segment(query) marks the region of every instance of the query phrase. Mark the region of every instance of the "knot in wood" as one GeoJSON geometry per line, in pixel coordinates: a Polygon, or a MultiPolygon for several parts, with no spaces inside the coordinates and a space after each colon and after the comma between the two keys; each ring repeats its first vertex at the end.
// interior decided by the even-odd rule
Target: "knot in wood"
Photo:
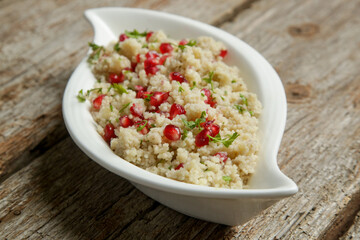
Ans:
{"type": "Polygon", "coordinates": [[[286,85],[285,89],[287,97],[287,101],[291,103],[295,103],[307,98],[310,97],[311,89],[311,87],[310,86],[306,86],[294,83],[295,84],[290,84],[286,85]]]}
{"type": "Polygon", "coordinates": [[[289,34],[294,37],[310,37],[319,32],[320,29],[318,25],[311,23],[305,23],[300,25],[294,26],[290,26],[288,29],[289,34]]]}

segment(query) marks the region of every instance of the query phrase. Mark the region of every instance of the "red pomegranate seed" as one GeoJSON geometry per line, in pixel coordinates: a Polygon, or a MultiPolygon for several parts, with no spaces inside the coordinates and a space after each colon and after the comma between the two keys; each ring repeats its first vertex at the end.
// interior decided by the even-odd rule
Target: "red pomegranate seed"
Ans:
{"type": "Polygon", "coordinates": [[[155,51],[150,51],[148,52],[147,52],[145,56],[147,58],[145,59],[158,58],[159,56],[159,54],[155,51]]]}
{"type": "Polygon", "coordinates": [[[126,40],[127,38],[128,40],[128,36],[125,34],[121,34],[119,37],[119,41],[122,42],[126,40]]]}
{"type": "Polygon", "coordinates": [[[139,63],[140,63],[141,60],[140,55],[141,54],[137,54],[136,57],[136,62],[139,63]]]}
{"type": "Polygon", "coordinates": [[[135,122],[135,125],[136,129],[143,128],[140,130],[136,130],[139,132],[144,135],[146,135],[149,131],[149,126],[147,122],[143,121],[139,121],[135,122]],[[146,124],[145,126],[143,125],[146,124]]]}
{"type": "Polygon", "coordinates": [[[109,76],[109,81],[111,84],[116,83],[120,83],[124,81],[124,76],[122,72],[120,74],[110,73],[109,76]]]}
{"type": "Polygon", "coordinates": [[[204,122],[206,123],[201,126],[205,129],[211,130],[209,131],[211,132],[210,136],[214,137],[218,134],[220,130],[220,126],[218,124],[212,123],[215,121],[214,120],[210,121],[204,122]]]}
{"type": "Polygon", "coordinates": [[[209,137],[206,135],[210,135],[211,137],[211,131],[207,129],[203,129],[200,133],[196,135],[195,139],[195,143],[197,147],[201,147],[209,144],[209,137]]]}
{"type": "Polygon", "coordinates": [[[114,126],[110,123],[106,125],[104,129],[104,135],[103,137],[105,141],[106,141],[109,145],[112,138],[116,138],[116,136],[114,130],[114,126]]]}
{"type": "Polygon", "coordinates": [[[180,41],[179,44],[180,45],[185,45],[189,42],[185,39],[184,39],[180,41]]]}
{"type": "Polygon", "coordinates": [[[140,85],[135,85],[134,87],[136,91],[146,91],[147,89],[148,88],[140,85]]]}
{"type": "Polygon", "coordinates": [[[180,83],[187,82],[187,81],[183,75],[178,72],[171,72],[170,74],[170,78],[171,80],[178,81],[180,83]]]}
{"type": "Polygon", "coordinates": [[[176,167],[175,166],[175,170],[179,170],[179,169],[184,167],[184,165],[185,164],[181,163],[176,167]]]}
{"type": "Polygon", "coordinates": [[[133,121],[129,118],[130,117],[126,115],[124,116],[123,116],[119,118],[119,122],[121,127],[128,128],[128,127],[133,125],[133,121]]]}
{"type": "Polygon", "coordinates": [[[180,129],[176,126],[170,124],[165,127],[163,132],[165,137],[169,140],[172,141],[176,141],[180,139],[181,138],[181,134],[180,129]]]}
{"type": "Polygon", "coordinates": [[[215,107],[217,103],[214,100],[214,98],[212,98],[210,90],[209,90],[205,88],[202,89],[202,90],[207,98],[204,102],[208,104],[212,107],[214,108],[215,107]]]}
{"type": "Polygon", "coordinates": [[[143,111],[143,107],[141,105],[137,104],[134,103],[130,109],[131,114],[135,117],[142,117],[143,111]]]}
{"type": "Polygon", "coordinates": [[[147,67],[146,69],[145,67],[145,71],[147,75],[152,74],[150,75],[155,75],[159,69],[156,67],[147,67]]]}
{"type": "Polygon", "coordinates": [[[226,54],[227,56],[228,51],[226,50],[221,50],[219,56],[223,58],[225,58],[226,54]]]}
{"type": "Polygon", "coordinates": [[[225,163],[227,161],[228,157],[228,156],[226,152],[219,152],[214,155],[215,156],[219,157],[222,162],[225,163]]]}
{"type": "Polygon", "coordinates": [[[152,74],[156,74],[156,73],[159,69],[155,66],[158,64],[158,60],[154,58],[149,58],[144,61],[144,68],[147,75],[152,74]]]}
{"type": "Polygon", "coordinates": [[[170,110],[169,115],[170,113],[169,119],[171,120],[177,116],[178,115],[186,114],[186,111],[182,105],[174,103],[171,107],[170,110]]]}
{"type": "Polygon", "coordinates": [[[162,54],[169,53],[173,50],[173,48],[170,43],[162,43],[159,48],[159,49],[162,54]]]}
{"type": "Polygon", "coordinates": [[[164,64],[166,60],[169,56],[170,55],[162,55],[164,56],[160,57],[159,61],[159,65],[164,65],[164,64]]]}
{"type": "Polygon", "coordinates": [[[146,36],[146,40],[148,43],[150,38],[153,34],[153,32],[148,32],[146,36]]]}
{"type": "Polygon", "coordinates": [[[159,106],[166,101],[169,96],[169,93],[167,92],[154,92],[152,96],[150,98],[150,105],[153,106],[157,107],[159,106]]]}
{"type": "Polygon", "coordinates": [[[94,109],[99,110],[101,106],[103,98],[106,96],[104,95],[99,95],[98,97],[93,100],[93,105],[94,109]]]}

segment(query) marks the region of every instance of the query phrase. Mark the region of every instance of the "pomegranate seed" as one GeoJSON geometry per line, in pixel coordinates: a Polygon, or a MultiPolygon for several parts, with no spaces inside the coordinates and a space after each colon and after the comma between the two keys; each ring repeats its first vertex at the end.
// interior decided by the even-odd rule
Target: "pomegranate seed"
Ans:
{"type": "Polygon", "coordinates": [[[144,135],[146,135],[149,131],[149,127],[148,123],[147,123],[144,121],[137,121],[136,123],[135,121],[135,126],[137,129],[141,127],[143,129],[139,130],[137,131],[144,135]],[[145,122],[146,124],[144,127],[145,122]]]}
{"type": "Polygon", "coordinates": [[[94,109],[99,110],[101,106],[103,98],[106,96],[104,95],[99,95],[98,97],[93,100],[93,105],[94,109]]]}
{"type": "Polygon", "coordinates": [[[202,90],[207,98],[204,102],[208,104],[212,107],[214,108],[215,107],[217,103],[214,100],[214,98],[212,98],[210,90],[209,90],[205,88],[202,89],[202,90]]]}
{"type": "Polygon", "coordinates": [[[226,50],[221,50],[219,56],[223,58],[225,58],[226,54],[227,56],[228,51],[226,50]]]}
{"type": "Polygon", "coordinates": [[[165,137],[169,140],[172,141],[176,141],[180,139],[181,138],[181,134],[180,129],[176,126],[170,124],[165,127],[163,132],[165,137]]]}
{"type": "Polygon", "coordinates": [[[162,43],[159,48],[159,49],[162,54],[169,53],[173,50],[173,48],[170,43],[162,43]]]}
{"type": "Polygon", "coordinates": [[[158,60],[154,58],[149,58],[144,61],[144,68],[147,75],[152,74],[156,74],[156,73],[159,69],[155,66],[158,64],[158,60]]]}
{"type": "Polygon", "coordinates": [[[128,128],[128,127],[133,125],[133,121],[129,118],[130,117],[126,115],[124,116],[123,116],[119,118],[119,122],[121,127],[128,128]]]}
{"type": "Polygon", "coordinates": [[[140,55],[141,54],[137,54],[136,57],[136,62],[139,63],[140,63],[141,60],[140,55]]]}
{"type": "Polygon", "coordinates": [[[137,66],[137,62],[133,63],[131,63],[131,71],[134,72],[135,72],[136,66],[137,66]]]}
{"type": "Polygon", "coordinates": [[[142,117],[143,111],[143,107],[141,105],[137,104],[134,103],[130,109],[131,114],[135,117],[142,117]]]}
{"type": "Polygon", "coordinates": [[[180,83],[187,82],[187,81],[183,75],[178,72],[171,72],[170,75],[170,79],[173,80],[178,81],[180,83]]]}
{"type": "Polygon", "coordinates": [[[126,40],[127,38],[128,40],[128,36],[125,34],[121,34],[119,37],[119,41],[122,42],[126,40]]]}
{"type": "Polygon", "coordinates": [[[166,60],[169,56],[170,55],[162,55],[164,56],[160,57],[159,61],[159,65],[164,65],[164,64],[166,60]]]}
{"type": "Polygon", "coordinates": [[[179,170],[179,169],[184,167],[184,165],[185,164],[181,163],[176,167],[175,166],[175,170],[179,170]]]}
{"type": "Polygon", "coordinates": [[[147,89],[147,88],[140,85],[135,85],[134,87],[136,91],[146,91],[147,89]]]}
{"type": "Polygon", "coordinates": [[[150,98],[150,105],[157,107],[159,106],[166,101],[169,96],[169,93],[167,92],[154,92],[152,96],[150,98]]]}
{"type": "Polygon", "coordinates": [[[149,97],[149,95],[153,92],[147,91],[138,91],[136,97],[136,98],[140,98],[144,99],[148,97],[149,97]]]}
{"type": "Polygon", "coordinates": [[[220,126],[218,124],[212,123],[215,121],[213,120],[211,121],[204,122],[206,123],[201,126],[205,129],[206,129],[210,130],[211,134],[208,134],[213,137],[214,137],[218,134],[220,130],[220,126]]]}
{"type": "Polygon", "coordinates": [[[214,155],[215,156],[219,157],[222,162],[225,163],[227,161],[228,157],[228,156],[226,152],[219,152],[214,155]]]}
{"type": "Polygon", "coordinates": [[[200,133],[196,135],[195,139],[195,143],[197,147],[201,147],[209,144],[209,137],[206,135],[210,135],[211,137],[211,131],[207,129],[203,129],[200,133]]]}
{"type": "Polygon", "coordinates": [[[109,81],[111,84],[116,83],[120,83],[124,81],[124,76],[122,72],[120,74],[110,73],[109,76],[109,81]]]}
{"type": "Polygon", "coordinates": [[[105,141],[106,141],[109,145],[112,138],[116,138],[116,136],[114,130],[114,126],[110,123],[106,125],[104,129],[104,135],[103,137],[105,141]]]}
{"type": "Polygon", "coordinates": [[[180,41],[179,44],[180,45],[185,45],[189,42],[185,39],[184,39],[180,41]]]}
{"type": "Polygon", "coordinates": [[[148,43],[150,38],[153,34],[153,32],[148,32],[146,36],[146,40],[148,43]]]}
{"type": "Polygon", "coordinates": [[[149,68],[145,68],[145,71],[147,75],[152,74],[150,75],[155,75],[159,69],[156,67],[147,67],[149,68]]]}
{"type": "Polygon", "coordinates": [[[169,119],[171,120],[177,116],[178,115],[186,114],[186,111],[182,105],[174,103],[171,107],[170,110],[169,115],[170,113],[169,119]]]}
{"type": "Polygon", "coordinates": [[[145,59],[158,58],[159,56],[159,54],[155,51],[150,51],[148,52],[147,52],[145,56],[147,58],[145,59]]]}

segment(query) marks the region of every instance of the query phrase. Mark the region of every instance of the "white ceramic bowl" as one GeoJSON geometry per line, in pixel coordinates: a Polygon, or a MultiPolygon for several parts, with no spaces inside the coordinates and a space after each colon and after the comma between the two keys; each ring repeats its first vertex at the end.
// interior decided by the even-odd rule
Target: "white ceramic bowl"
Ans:
{"type": "Polygon", "coordinates": [[[247,44],[226,32],[206,24],[182,17],[160,12],[140,9],[122,8],[100,8],[87,10],[85,15],[92,25],[95,32],[94,43],[101,45],[106,45],[113,40],[117,40],[119,34],[126,30],[163,30],[174,39],[193,38],[200,36],[209,36],[221,41],[228,47],[228,54],[225,61],[229,64],[238,66],[244,74],[244,78],[250,90],[256,93],[263,106],[263,110],[260,121],[261,147],[260,156],[256,171],[250,181],[250,189],[243,190],[225,189],[220,189],[183,183],[153,174],[126,161],[114,154],[95,129],[95,123],[89,111],[90,103],[79,103],[76,96],[80,89],[91,89],[95,80],[84,58],[72,75],[66,87],[63,99],[63,114],[66,126],[75,143],[91,158],[105,168],[127,179],[137,188],[150,197],[173,209],[190,216],[209,221],[229,225],[237,225],[243,223],[280,199],[296,193],[298,189],[295,183],[282,173],[278,168],[276,158],[286,121],[286,98],[282,84],[278,76],[271,66],[263,57],[247,44]]]}

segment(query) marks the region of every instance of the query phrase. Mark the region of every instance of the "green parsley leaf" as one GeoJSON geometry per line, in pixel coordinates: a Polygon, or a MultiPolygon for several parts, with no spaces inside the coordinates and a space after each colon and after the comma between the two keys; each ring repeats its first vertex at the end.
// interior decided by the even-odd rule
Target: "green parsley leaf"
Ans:
{"type": "Polygon", "coordinates": [[[179,86],[178,92],[179,91],[180,92],[184,92],[184,88],[183,90],[182,86],[179,86]]]}
{"type": "Polygon", "coordinates": [[[153,128],[157,126],[155,124],[151,124],[150,127],[153,128]]]}
{"type": "Polygon", "coordinates": [[[206,135],[209,137],[210,141],[222,143],[225,147],[229,147],[232,143],[239,135],[236,131],[233,135],[229,136],[229,138],[228,139],[224,138],[222,140],[220,135],[221,134],[219,134],[214,137],[213,137],[209,135],[206,135]]]}
{"type": "Polygon", "coordinates": [[[200,94],[202,95],[200,96],[205,97],[205,94],[203,93],[200,94]]]}
{"type": "Polygon", "coordinates": [[[95,51],[100,48],[102,48],[102,46],[100,46],[94,43],[88,42],[88,45],[93,49],[91,50],[95,51]]]}
{"type": "Polygon", "coordinates": [[[113,107],[110,103],[110,109],[112,113],[113,111],[113,107]]]}
{"type": "Polygon", "coordinates": [[[186,129],[184,129],[181,139],[184,140],[186,139],[188,132],[186,129]]]}
{"type": "Polygon", "coordinates": [[[137,131],[141,131],[147,124],[148,121],[146,120],[142,121],[145,123],[143,125],[139,125],[137,128],[137,131]]]}
{"type": "Polygon", "coordinates": [[[224,95],[227,96],[228,94],[228,93],[225,89],[224,95]]]}
{"type": "Polygon", "coordinates": [[[184,50],[186,46],[190,46],[191,47],[196,45],[197,44],[196,40],[190,40],[187,44],[183,45],[178,45],[179,48],[183,51],[184,50]]]}
{"type": "Polygon", "coordinates": [[[236,108],[239,112],[240,113],[242,114],[246,109],[242,106],[240,105],[235,105],[236,108]]]}
{"type": "Polygon", "coordinates": [[[223,180],[229,183],[231,180],[232,182],[232,178],[229,176],[223,176],[223,178],[222,176],[223,180]]]}
{"type": "Polygon", "coordinates": [[[251,116],[254,116],[254,112],[252,111],[248,111],[251,116]]]}
{"type": "Polygon", "coordinates": [[[139,32],[135,29],[132,32],[125,30],[126,37],[127,35],[129,38],[133,38],[146,37],[147,33],[146,31],[141,33],[139,32]]]}
{"type": "Polygon", "coordinates": [[[170,170],[174,167],[171,165],[167,168],[170,170]]]}
{"type": "Polygon", "coordinates": [[[81,89],[78,94],[77,97],[77,98],[79,101],[80,102],[85,102],[86,100],[86,99],[83,93],[83,90],[81,89]]]}
{"type": "Polygon", "coordinates": [[[196,127],[200,127],[200,123],[202,123],[206,121],[205,115],[206,117],[206,113],[207,112],[203,111],[200,117],[201,118],[199,118],[194,121],[188,121],[184,119],[182,119],[182,120],[185,126],[191,129],[194,129],[196,127]]]}
{"type": "Polygon", "coordinates": [[[146,98],[144,100],[149,102],[151,100],[151,96],[155,95],[152,93],[148,94],[145,94],[146,98]]]}
{"type": "Polygon", "coordinates": [[[194,80],[193,82],[193,86],[189,89],[192,90],[196,87],[196,82],[194,80]]]}
{"type": "Polygon", "coordinates": [[[127,90],[120,84],[114,83],[111,85],[115,90],[115,91],[119,93],[120,95],[124,93],[128,94],[127,90]]]}
{"type": "Polygon", "coordinates": [[[232,80],[231,83],[236,83],[236,80],[232,80]]]}
{"type": "Polygon", "coordinates": [[[224,102],[224,99],[221,95],[220,97],[224,102]]]}
{"type": "Polygon", "coordinates": [[[212,79],[213,81],[214,71],[210,71],[212,72],[209,72],[209,77],[205,78],[203,78],[204,81],[210,84],[211,84],[211,91],[214,92],[213,86],[213,82],[212,79]]]}
{"type": "Polygon", "coordinates": [[[124,105],[123,106],[119,111],[119,113],[123,112],[131,103],[130,102],[124,105]]]}
{"type": "Polygon", "coordinates": [[[244,95],[240,94],[240,97],[244,105],[245,104],[247,107],[248,105],[248,101],[246,97],[244,95]]]}
{"type": "Polygon", "coordinates": [[[97,93],[102,93],[102,88],[96,88],[88,90],[87,91],[86,96],[89,96],[90,92],[95,91],[99,92],[97,93]]]}
{"type": "Polygon", "coordinates": [[[118,41],[114,46],[114,50],[117,52],[120,50],[119,43],[118,41]]]}

